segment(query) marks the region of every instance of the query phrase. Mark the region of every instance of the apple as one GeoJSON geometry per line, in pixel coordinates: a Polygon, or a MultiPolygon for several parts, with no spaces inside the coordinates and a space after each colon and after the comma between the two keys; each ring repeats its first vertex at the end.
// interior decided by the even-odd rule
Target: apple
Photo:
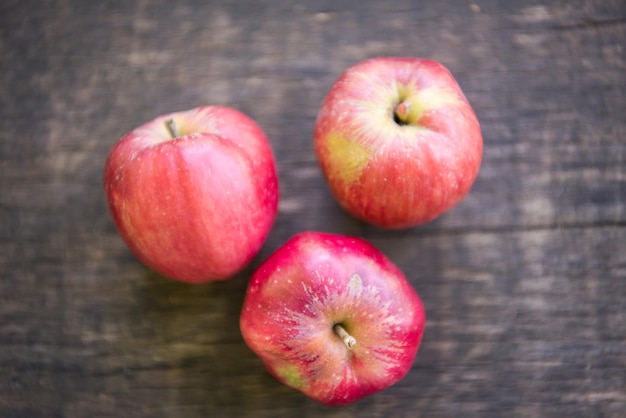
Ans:
{"type": "Polygon", "coordinates": [[[401,380],[412,366],[424,331],[425,313],[421,300],[399,268],[371,244],[360,238],[317,232],[301,232],[290,239],[259,266],[252,276],[247,289],[240,319],[240,327],[244,341],[262,360],[269,373],[285,384],[328,406],[344,406],[386,388],[401,380]]]}
{"type": "Polygon", "coordinates": [[[113,147],[106,161],[104,173],[104,189],[110,213],[119,233],[127,245],[140,261],[157,272],[170,278],[190,283],[201,283],[229,278],[248,264],[264,243],[275,218],[279,194],[276,166],[271,147],[263,131],[250,117],[232,108],[221,106],[205,106],[160,116],[123,136],[113,147]]]}
{"type": "Polygon", "coordinates": [[[344,209],[358,219],[383,228],[395,229],[408,228],[431,221],[460,202],[469,191],[478,173],[482,158],[483,140],[477,117],[453,76],[442,64],[431,60],[406,57],[380,57],[361,62],[346,70],[331,88],[323,102],[315,125],[314,140],[316,155],[332,194],[344,209]]]}

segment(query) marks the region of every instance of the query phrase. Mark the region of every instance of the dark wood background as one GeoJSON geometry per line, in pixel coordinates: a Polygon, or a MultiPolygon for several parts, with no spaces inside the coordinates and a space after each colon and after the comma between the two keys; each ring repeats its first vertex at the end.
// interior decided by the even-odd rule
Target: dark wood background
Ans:
{"type": "Polygon", "coordinates": [[[343,417],[619,417],[626,409],[626,3],[620,0],[478,1],[325,1],[261,0],[50,1],[2,0],[0,14],[0,417],[343,417]],[[281,204],[275,226],[261,253],[247,269],[228,282],[193,287],[162,278],[139,264],[120,240],[106,210],[102,186],[103,161],[115,141],[130,129],[162,113],[190,108],[204,104],[226,104],[248,113],[266,131],[276,155],[281,181],[281,204]],[[243,343],[237,324],[247,280],[255,267],[294,233],[310,229],[358,235],[374,243],[403,269],[425,302],[428,320],[422,347],[408,376],[390,389],[343,409],[327,409],[275,381],[243,343]],[[485,139],[484,161],[474,189],[460,205],[434,222],[408,231],[388,232],[364,225],[343,214],[330,195],[315,161],[311,138],[318,107],[333,82],[345,68],[363,59],[383,55],[423,56],[441,61],[453,72],[479,115],[485,139]]]}

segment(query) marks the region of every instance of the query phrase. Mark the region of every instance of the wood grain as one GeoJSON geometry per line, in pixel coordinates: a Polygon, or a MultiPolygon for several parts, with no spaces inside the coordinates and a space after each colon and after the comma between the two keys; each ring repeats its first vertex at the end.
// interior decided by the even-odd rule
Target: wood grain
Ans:
{"type": "Polygon", "coordinates": [[[0,414],[1,418],[57,417],[288,417],[541,416],[619,417],[626,408],[626,54],[626,5],[620,0],[506,2],[398,1],[178,1],[37,2],[7,0],[0,5],[0,414]],[[148,271],[130,254],[118,236],[107,213],[101,183],[104,160],[113,143],[127,131],[159,114],[203,104],[225,104],[246,112],[264,128],[275,151],[281,179],[281,204],[276,224],[264,248],[248,268],[228,282],[196,287],[173,282],[148,271]],[[240,339],[238,317],[248,277],[259,263],[293,234],[309,229],[359,235],[373,242],[403,269],[426,304],[428,322],[420,353],[409,375],[394,387],[343,409],[327,409],[274,381],[240,339]],[[479,116],[485,139],[484,163],[472,193],[456,208],[430,224],[403,232],[382,231],[355,221],[338,208],[323,181],[311,145],[318,106],[338,74],[359,60],[382,55],[424,56],[441,61],[452,70],[479,116]]]}

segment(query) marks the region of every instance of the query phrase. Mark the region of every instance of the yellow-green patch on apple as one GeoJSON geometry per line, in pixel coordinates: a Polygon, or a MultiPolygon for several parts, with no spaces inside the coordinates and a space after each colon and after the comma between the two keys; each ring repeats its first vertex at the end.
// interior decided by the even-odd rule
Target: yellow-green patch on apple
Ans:
{"type": "Polygon", "coordinates": [[[356,181],[372,156],[372,152],[366,147],[356,142],[347,140],[344,136],[339,133],[331,133],[328,137],[328,147],[327,154],[332,161],[332,163],[335,168],[329,175],[331,178],[349,183],[356,181]]]}

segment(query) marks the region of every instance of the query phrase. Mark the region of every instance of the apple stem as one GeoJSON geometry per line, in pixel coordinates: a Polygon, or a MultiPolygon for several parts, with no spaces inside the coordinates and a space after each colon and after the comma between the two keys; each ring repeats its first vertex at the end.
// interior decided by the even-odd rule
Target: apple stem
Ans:
{"type": "Polygon", "coordinates": [[[396,120],[399,124],[407,124],[409,115],[411,111],[412,103],[410,99],[406,99],[396,106],[394,113],[396,120]]]}
{"type": "Polygon", "coordinates": [[[178,138],[179,137],[179,133],[176,125],[173,119],[174,118],[167,118],[165,122],[166,127],[172,139],[178,138]]]}
{"type": "Polygon", "coordinates": [[[342,340],[348,349],[352,349],[356,344],[356,339],[349,334],[341,324],[338,324],[334,325],[333,329],[337,336],[342,339],[342,340]]]}

